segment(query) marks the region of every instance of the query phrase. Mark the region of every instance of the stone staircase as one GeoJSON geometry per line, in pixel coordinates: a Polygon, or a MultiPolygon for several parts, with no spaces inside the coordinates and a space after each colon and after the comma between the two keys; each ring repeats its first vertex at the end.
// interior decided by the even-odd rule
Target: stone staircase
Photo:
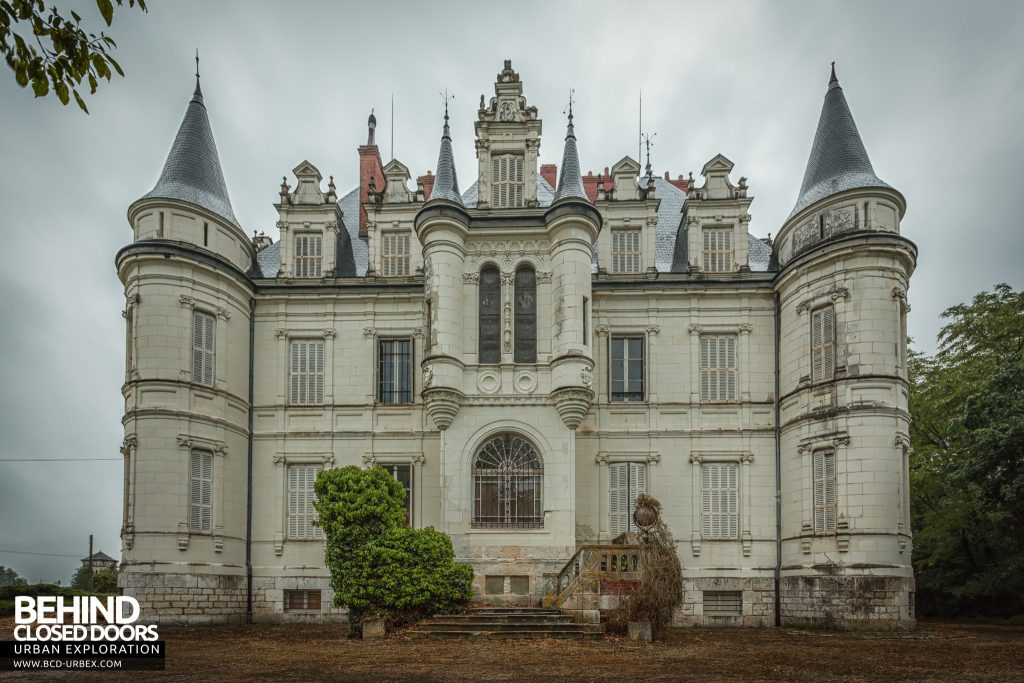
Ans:
{"type": "Polygon", "coordinates": [[[604,629],[602,625],[577,623],[572,616],[563,615],[559,609],[523,607],[481,607],[470,609],[467,613],[448,615],[437,615],[427,621],[422,622],[409,633],[415,637],[436,639],[480,638],[501,639],[536,639],[549,638],[583,640],[596,640],[603,637],[604,629]]]}

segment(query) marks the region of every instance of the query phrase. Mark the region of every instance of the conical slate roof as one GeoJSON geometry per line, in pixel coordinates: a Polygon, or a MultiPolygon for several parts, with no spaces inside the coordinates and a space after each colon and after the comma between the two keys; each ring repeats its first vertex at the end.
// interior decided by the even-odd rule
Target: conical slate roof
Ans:
{"type": "Polygon", "coordinates": [[[817,201],[846,190],[868,187],[891,187],[876,176],[842,90],[836,77],[833,63],[831,75],[820,116],[815,137],[798,199],[790,217],[817,201]]]}
{"type": "Polygon", "coordinates": [[[464,206],[459,190],[448,121],[447,107],[444,118],[444,125],[434,185],[430,196],[431,200],[440,198],[451,201],[464,206]]]}
{"type": "Polygon", "coordinates": [[[216,146],[199,83],[198,77],[195,90],[156,186],[143,197],[181,200],[199,206],[220,216],[236,226],[240,226],[233,212],[223,175],[216,146]]]}
{"type": "Polygon", "coordinates": [[[573,116],[570,108],[568,119],[567,132],[565,140],[561,170],[553,202],[568,198],[576,198],[589,201],[583,185],[573,122],[573,116]]]}

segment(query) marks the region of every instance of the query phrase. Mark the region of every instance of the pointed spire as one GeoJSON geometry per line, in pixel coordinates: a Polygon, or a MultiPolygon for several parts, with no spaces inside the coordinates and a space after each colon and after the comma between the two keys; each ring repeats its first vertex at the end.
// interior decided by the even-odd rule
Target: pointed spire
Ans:
{"type": "Polygon", "coordinates": [[[161,174],[154,188],[143,197],[179,200],[193,204],[215,213],[234,225],[239,226],[230,202],[216,146],[199,83],[198,56],[197,52],[196,87],[166,161],[161,174]]]}
{"type": "Polygon", "coordinates": [[[449,127],[448,103],[451,98],[447,93],[443,95],[445,102],[444,124],[434,185],[429,199],[444,199],[464,206],[459,190],[449,127]]]}
{"type": "Polygon", "coordinates": [[[563,199],[574,198],[589,201],[585,192],[583,184],[574,129],[572,108],[573,102],[571,90],[568,111],[568,120],[561,169],[557,188],[553,199],[553,203],[563,199]]]}
{"type": "Polygon", "coordinates": [[[790,217],[812,204],[832,195],[848,190],[866,187],[891,187],[876,176],[835,72],[834,61],[815,136],[798,199],[790,217]]]}

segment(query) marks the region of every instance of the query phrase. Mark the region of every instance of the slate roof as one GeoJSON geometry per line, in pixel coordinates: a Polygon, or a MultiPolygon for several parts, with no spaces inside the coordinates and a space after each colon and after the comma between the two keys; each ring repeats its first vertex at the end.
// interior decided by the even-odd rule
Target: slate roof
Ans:
{"type": "Polygon", "coordinates": [[[115,559],[107,555],[101,551],[97,551],[90,556],[82,559],[82,562],[88,562],[90,559],[94,561],[107,562],[116,562],[115,559]]]}
{"type": "Polygon", "coordinates": [[[193,204],[215,213],[234,225],[240,227],[231,205],[210,123],[198,79],[196,87],[156,185],[144,198],[175,199],[193,204]]]}
{"type": "Polygon", "coordinates": [[[834,65],[823,104],[815,136],[798,199],[789,217],[793,216],[808,206],[822,199],[847,190],[868,187],[891,187],[876,176],[843,92],[836,77],[834,65]]]}
{"type": "MultiPolygon", "coordinates": [[[[686,253],[685,227],[681,210],[687,194],[668,181],[660,177],[654,177],[656,196],[661,200],[657,213],[655,263],[658,272],[688,272],[686,253]]],[[[343,266],[342,275],[353,273],[360,277],[365,276],[368,268],[368,248],[366,239],[358,236],[359,193],[356,187],[338,201],[343,213],[342,221],[349,237],[347,244],[351,254],[352,270],[348,273],[343,266]]],[[[749,265],[752,271],[768,272],[771,249],[761,239],[748,234],[749,265]]],[[[280,265],[280,240],[258,253],[257,258],[263,277],[275,278],[280,265]]],[[[537,195],[540,207],[548,207],[553,203],[555,191],[543,176],[538,176],[537,195]]],[[[461,197],[462,203],[469,208],[476,208],[478,193],[478,182],[474,182],[461,197]]],[[[592,269],[595,273],[598,264],[595,250],[592,269]]]]}
{"type": "Polygon", "coordinates": [[[443,199],[463,205],[463,201],[459,190],[448,120],[448,115],[446,110],[434,185],[430,195],[430,200],[443,199]]]}
{"type": "Polygon", "coordinates": [[[558,186],[554,196],[554,201],[570,198],[580,198],[589,203],[589,199],[586,194],[583,185],[576,141],[572,119],[572,114],[570,110],[564,147],[562,163],[558,180],[558,186]]]}

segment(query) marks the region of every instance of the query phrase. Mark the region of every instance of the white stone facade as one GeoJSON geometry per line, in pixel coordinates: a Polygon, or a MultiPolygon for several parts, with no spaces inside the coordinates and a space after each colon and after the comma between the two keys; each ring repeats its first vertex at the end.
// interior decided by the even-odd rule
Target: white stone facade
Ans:
{"type": "Polygon", "coordinates": [[[624,486],[642,487],[661,501],[684,568],[686,593],[678,624],[772,625],[777,603],[782,624],[904,627],[914,623],[907,463],[906,294],[917,248],[899,235],[903,198],[887,186],[845,190],[807,206],[785,223],[775,240],[771,265],[753,255],[766,244],[748,236],[750,204],[745,179],[732,183],[730,161],[718,155],[703,168],[704,184],[639,177],[638,163],[624,158],[588,200],[550,202],[551,185],[537,173],[541,121],[523,97],[518,75],[506,64],[489,105],[481,100],[477,133],[479,198],[490,197],[491,154],[519,154],[524,163],[522,205],[497,209],[464,194],[465,204],[429,199],[430,187],[408,190],[409,171],[397,161],[378,168],[384,184],[369,186],[347,206],[308,161],[296,168],[297,188],[282,185],[278,244],[248,238],[236,224],[194,202],[147,196],[128,209],[135,239],[117,255],[126,298],[125,473],[122,586],[165,622],[338,620],[320,538],[296,538],[296,468],[384,465],[409,473],[412,524],[450,534],[459,558],[473,564],[480,599],[540,602],[546,577],[559,571],[581,542],[609,542],[624,529],[617,496],[624,486]],[[543,461],[539,525],[482,529],[475,521],[474,459],[489,437],[514,434],[532,445],[543,461]],[[524,266],[536,273],[534,361],[517,361],[515,273],[524,266]],[[498,360],[480,362],[481,273],[491,266],[500,271],[498,360]],[[382,340],[408,340],[409,400],[382,401],[382,340]],[[612,379],[616,339],[638,339],[640,394],[625,402],[612,379]],[[214,317],[214,382],[194,382],[194,311],[214,317]],[[617,230],[638,230],[638,261],[625,273],[615,266],[617,230]],[[301,276],[299,235],[315,235],[320,246],[318,276],[301,276]],[[831,348],[812,338],[812,317],[826,305],[833,311],[831,348]],[[739,612],[705,610],[709,591],[741,594],[739,612]],[[408,262],[383,263],[395,254],[391,235],[408,237],[408,262]],[[210,476],[190,470],[196,451],[213,453],[210,476]],[[194,504],[209,507],[210,528],[195,528],[190,515],[194,504]],[[831,353],[830,372],[812,369],[817,353],[831,353]],[[804,234],[815,220],[836,230],[804,234]],[[294,384],[308,362],[311,385],[294,384]],[[314,355],[296,361],[295,342],[314,355]],[[726,365],[701,359],[713,350],[726,365]]]}

